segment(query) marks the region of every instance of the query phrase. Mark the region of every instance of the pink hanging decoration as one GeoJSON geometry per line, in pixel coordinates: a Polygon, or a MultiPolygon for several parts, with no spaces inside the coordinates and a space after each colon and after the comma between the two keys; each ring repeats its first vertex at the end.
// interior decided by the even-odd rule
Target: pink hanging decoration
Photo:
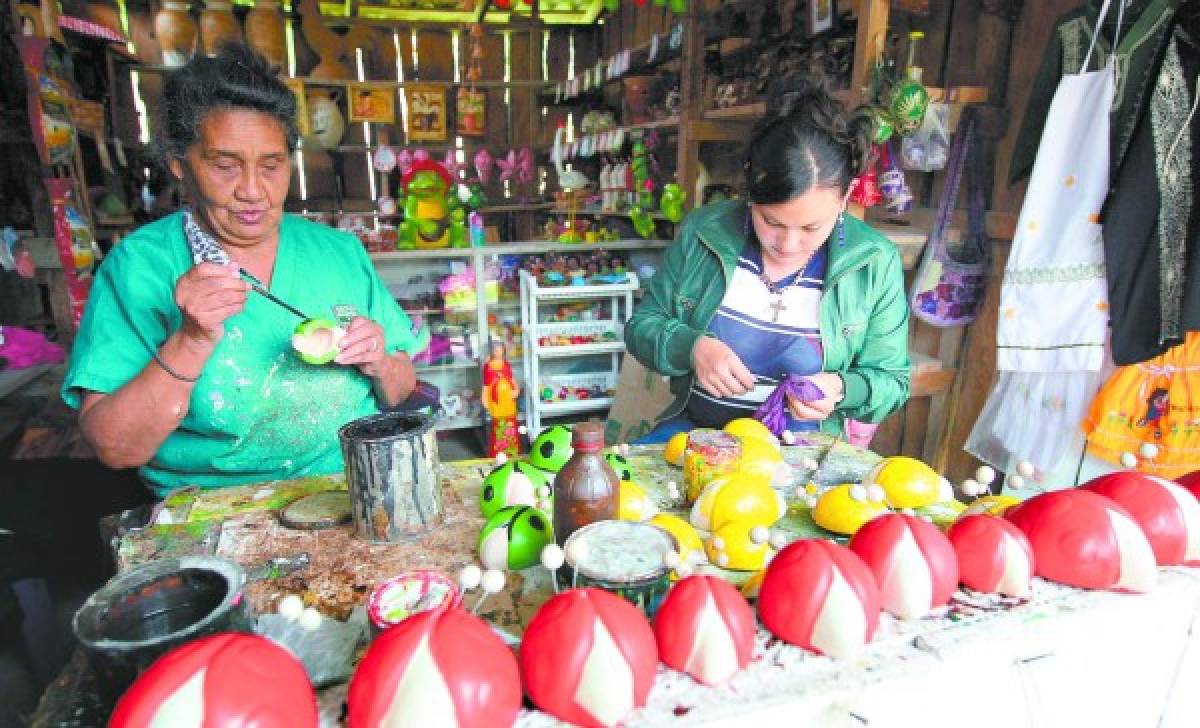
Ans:
{"type": "Polygon", "coordinates": [[[458,162],[455,150],[451,149],[446,152],[442,165],[451,176],[456,183],[461,179],[461,173],[463,169],[463,165],[458,162]]]}
{"type": "Polygon", "coordinates": [[[504,181],[510,179],[516,170],[516,151],[510,149],[504,158],[496,160],[496,164],[500,170],[499,180],[504,181]]]}
{"type": "Polygon", "coordinates": [[[427,150],[423,149],[417,149],[413,154],[414,162],[430,161],[432,159],[430,154],[427,150]]]}
{"type": "Polygon", "coordinates": [[[517,181],[521,184],[529,184],[533,182],[535,177],[535,171],[532,150],[528,147],[524,147],[517,153],[517,181]]]}
{"type": "Polygon", "coordinates": [[[396,164],[396,168],[400,173],[402,175],[406,174],[414,161],[414,156],[411,150],[406,148],[397,153],[396,164]]]}
{"type": "Polygon", "coordinates": [[[486,148],[482,148],[474,155],[473,162],[475,169],[481,183],[486,185],[490,182],[491,169],[493,162],[493,157],[486,148]]]}

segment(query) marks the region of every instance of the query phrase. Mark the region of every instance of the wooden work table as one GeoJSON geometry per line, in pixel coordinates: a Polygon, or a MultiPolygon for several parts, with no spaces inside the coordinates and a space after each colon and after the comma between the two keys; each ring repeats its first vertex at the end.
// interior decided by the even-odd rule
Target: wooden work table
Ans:
{"type": "MultiPolygon", "coordinates": [[[[884,614],[875,641],[857,660],[838,662],[784,644],[760,628],[753,664],[726,685],[710,689],[662,666],[648,704],[627,725],[744,724],[750,715],[790,725],[960,725],[965,719],[976,725],[1152,725],[1158,716],[1200,714],[1200,695],[1186,688],[1200,675],[1200,656],[1191,627],[1200,612],[1200,573],[1183,569],[1163,570],[1158,589],[1146,595],[1088,592],[1036,580],[1034,598],[1028,602],[959,592],[950,607],[918,621],[902,622],[884,614]]],[[[121,570],[165,556],[204,552],[234,560],[251,571],[272,557],[311,554],[308,567],[280,578],[252,581],[245,591],[256,612],[272,611],[281,596],[296,592],[328,616],[341,619],[364,600],[369,589],[379,581],[411,569],[432,568],[451,574],[475,560],[476,539],[483,522],[476,503],[480,482],[492,463],[477,460],[442,464],[446,515],[442,526],[424,540],[411,544],[373,545],[354,539],[349,526],[322,531],[295,531],[281,526],[275,514],[279,507],[306,493],[346,487],[338,478],[274,482],[215,491],[182,491],[163,502],[176,524],[142,529],[116,540],[115,553],[121,570]]],[[[78,653],[43,697],[32,726],[101,725],[85,659],[78,653]]],[[[539,567],[510,575],[505,590],[485,603],[480,615],[516,638],[550,592],[547,572],[539,567]]],[[[635,447],[628,458],[639,480],[660,507],[673,508],[666,483],[681,480],[680,471],[663,463],[658,447],[635,447]]],[[[878,459],[874,454],[838,442],[815,478],[822,485],[855,480],[878,459]]],[[[827,537],[788,488],[789,513],[775,528],[793,537],[827,537]]],[[[821,458],[831,449],[831,438],[818,435],[785,452],[802,483],[811,475],[799,464],[807,457],[821,458]]],[[[345,685],[320,691],[326,714],[337,715],[345,685]]],[[[950,522],[962,506],[948,503],[925,511],[936,522],[950,522]]],[[[558,726],[549,715],[525,710],[519,726],[558,726]]]]}

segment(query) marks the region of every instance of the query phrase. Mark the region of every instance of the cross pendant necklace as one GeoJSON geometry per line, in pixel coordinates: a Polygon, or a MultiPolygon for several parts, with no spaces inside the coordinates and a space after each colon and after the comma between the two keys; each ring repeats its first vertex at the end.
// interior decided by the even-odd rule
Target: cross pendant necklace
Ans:
{"type": "Polygon", "coordinates": [[[781,312],[787,309],[784,299],[784,295],[788,288],[799,285],[805,278],[808,272],[808,267],[815,254],[815,250],[805,263],[794,275],[792,282],[782,285],[772,283],[764,268],[760,276],[769,294],[775,297],[768,305],[772,312],[772,323],[778,323],[781,312]]]}
{"type": "Polygon", "coordinates": [[[773,310],[772,323],[777,323],[781,312],[787,308],[783,300],[783,292],[781,291],[774,294],[777,297],[767,306],[773,310]]]}

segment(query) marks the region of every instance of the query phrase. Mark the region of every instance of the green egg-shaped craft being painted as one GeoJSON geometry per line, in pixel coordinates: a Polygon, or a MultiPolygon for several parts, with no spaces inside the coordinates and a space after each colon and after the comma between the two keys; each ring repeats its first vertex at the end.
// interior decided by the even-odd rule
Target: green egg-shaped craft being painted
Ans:
{"type": "Polygon", "coordinates": [[[309,364],[324,365],[334,360],[339,352],[339,345],[345,334],[345,330],[331,320],[318,318],[306,320],[297,325],[292,336],[292,346],[300,359],[309,364]]]}
{"type": "Polygon", "coordinates": [[[616,474],[619,480],[628,481],[635,481],[636,477],[628,461],[624,456],[614,453],[606,453],[603,457],[616,474]]]}
{"type": "Polygon", "coordinates": [[[554,541],[552,522],[549,516],[539,509],[529,506],[511,506],[498,510],[488,521],[481,532],[478,551],[481,563],[485,569],[520,570],[539,564],[541,553],[545,546],[554,541]]]}
{"type": "Polygon", "coordinates": [[[509,461],[493,469],[484,479],[480,493],[480,508],[484,518],[489,519],[498,511],[509,506],[537,506],[540,500],[550,502],[550,480],[545,472],[528,463],[519,461],[509,461]]]}
{"type": "Polygon", "coordinates": [[[553,473],[557,473],[573,453],[572,442],[572,432],[570,428],[564,425],[554,425],[542,431],[534,441],[531,447],[528,462],[536,467],[553,473]]]}

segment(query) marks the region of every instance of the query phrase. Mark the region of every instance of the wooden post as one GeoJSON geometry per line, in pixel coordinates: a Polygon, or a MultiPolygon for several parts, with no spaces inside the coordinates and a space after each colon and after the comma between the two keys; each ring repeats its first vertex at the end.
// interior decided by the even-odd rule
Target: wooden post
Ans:
{"type": "Polygon", "coordinates": [[[699,17],[700,11],[698,2],[691,2],[683,18],[683,42],[681,50],[680,75],[680,104],[677,155],[677,182],[687,194],[687,208],[691,209],[700,205],[701,201],[695,187],[699,169],[699,159],[700,143],[691,122],[701,120],[703,113],[703,69],[704,37],[699,17]]]}
{"type": "Polygon", "coordinates": [[[860,94],[867,85],[877,47],[880,47],[885,40],[888,22],[889,6],[887,0],[857,0],[857,15],[858,21],[851,86],[853,92],[860,94]]]}

